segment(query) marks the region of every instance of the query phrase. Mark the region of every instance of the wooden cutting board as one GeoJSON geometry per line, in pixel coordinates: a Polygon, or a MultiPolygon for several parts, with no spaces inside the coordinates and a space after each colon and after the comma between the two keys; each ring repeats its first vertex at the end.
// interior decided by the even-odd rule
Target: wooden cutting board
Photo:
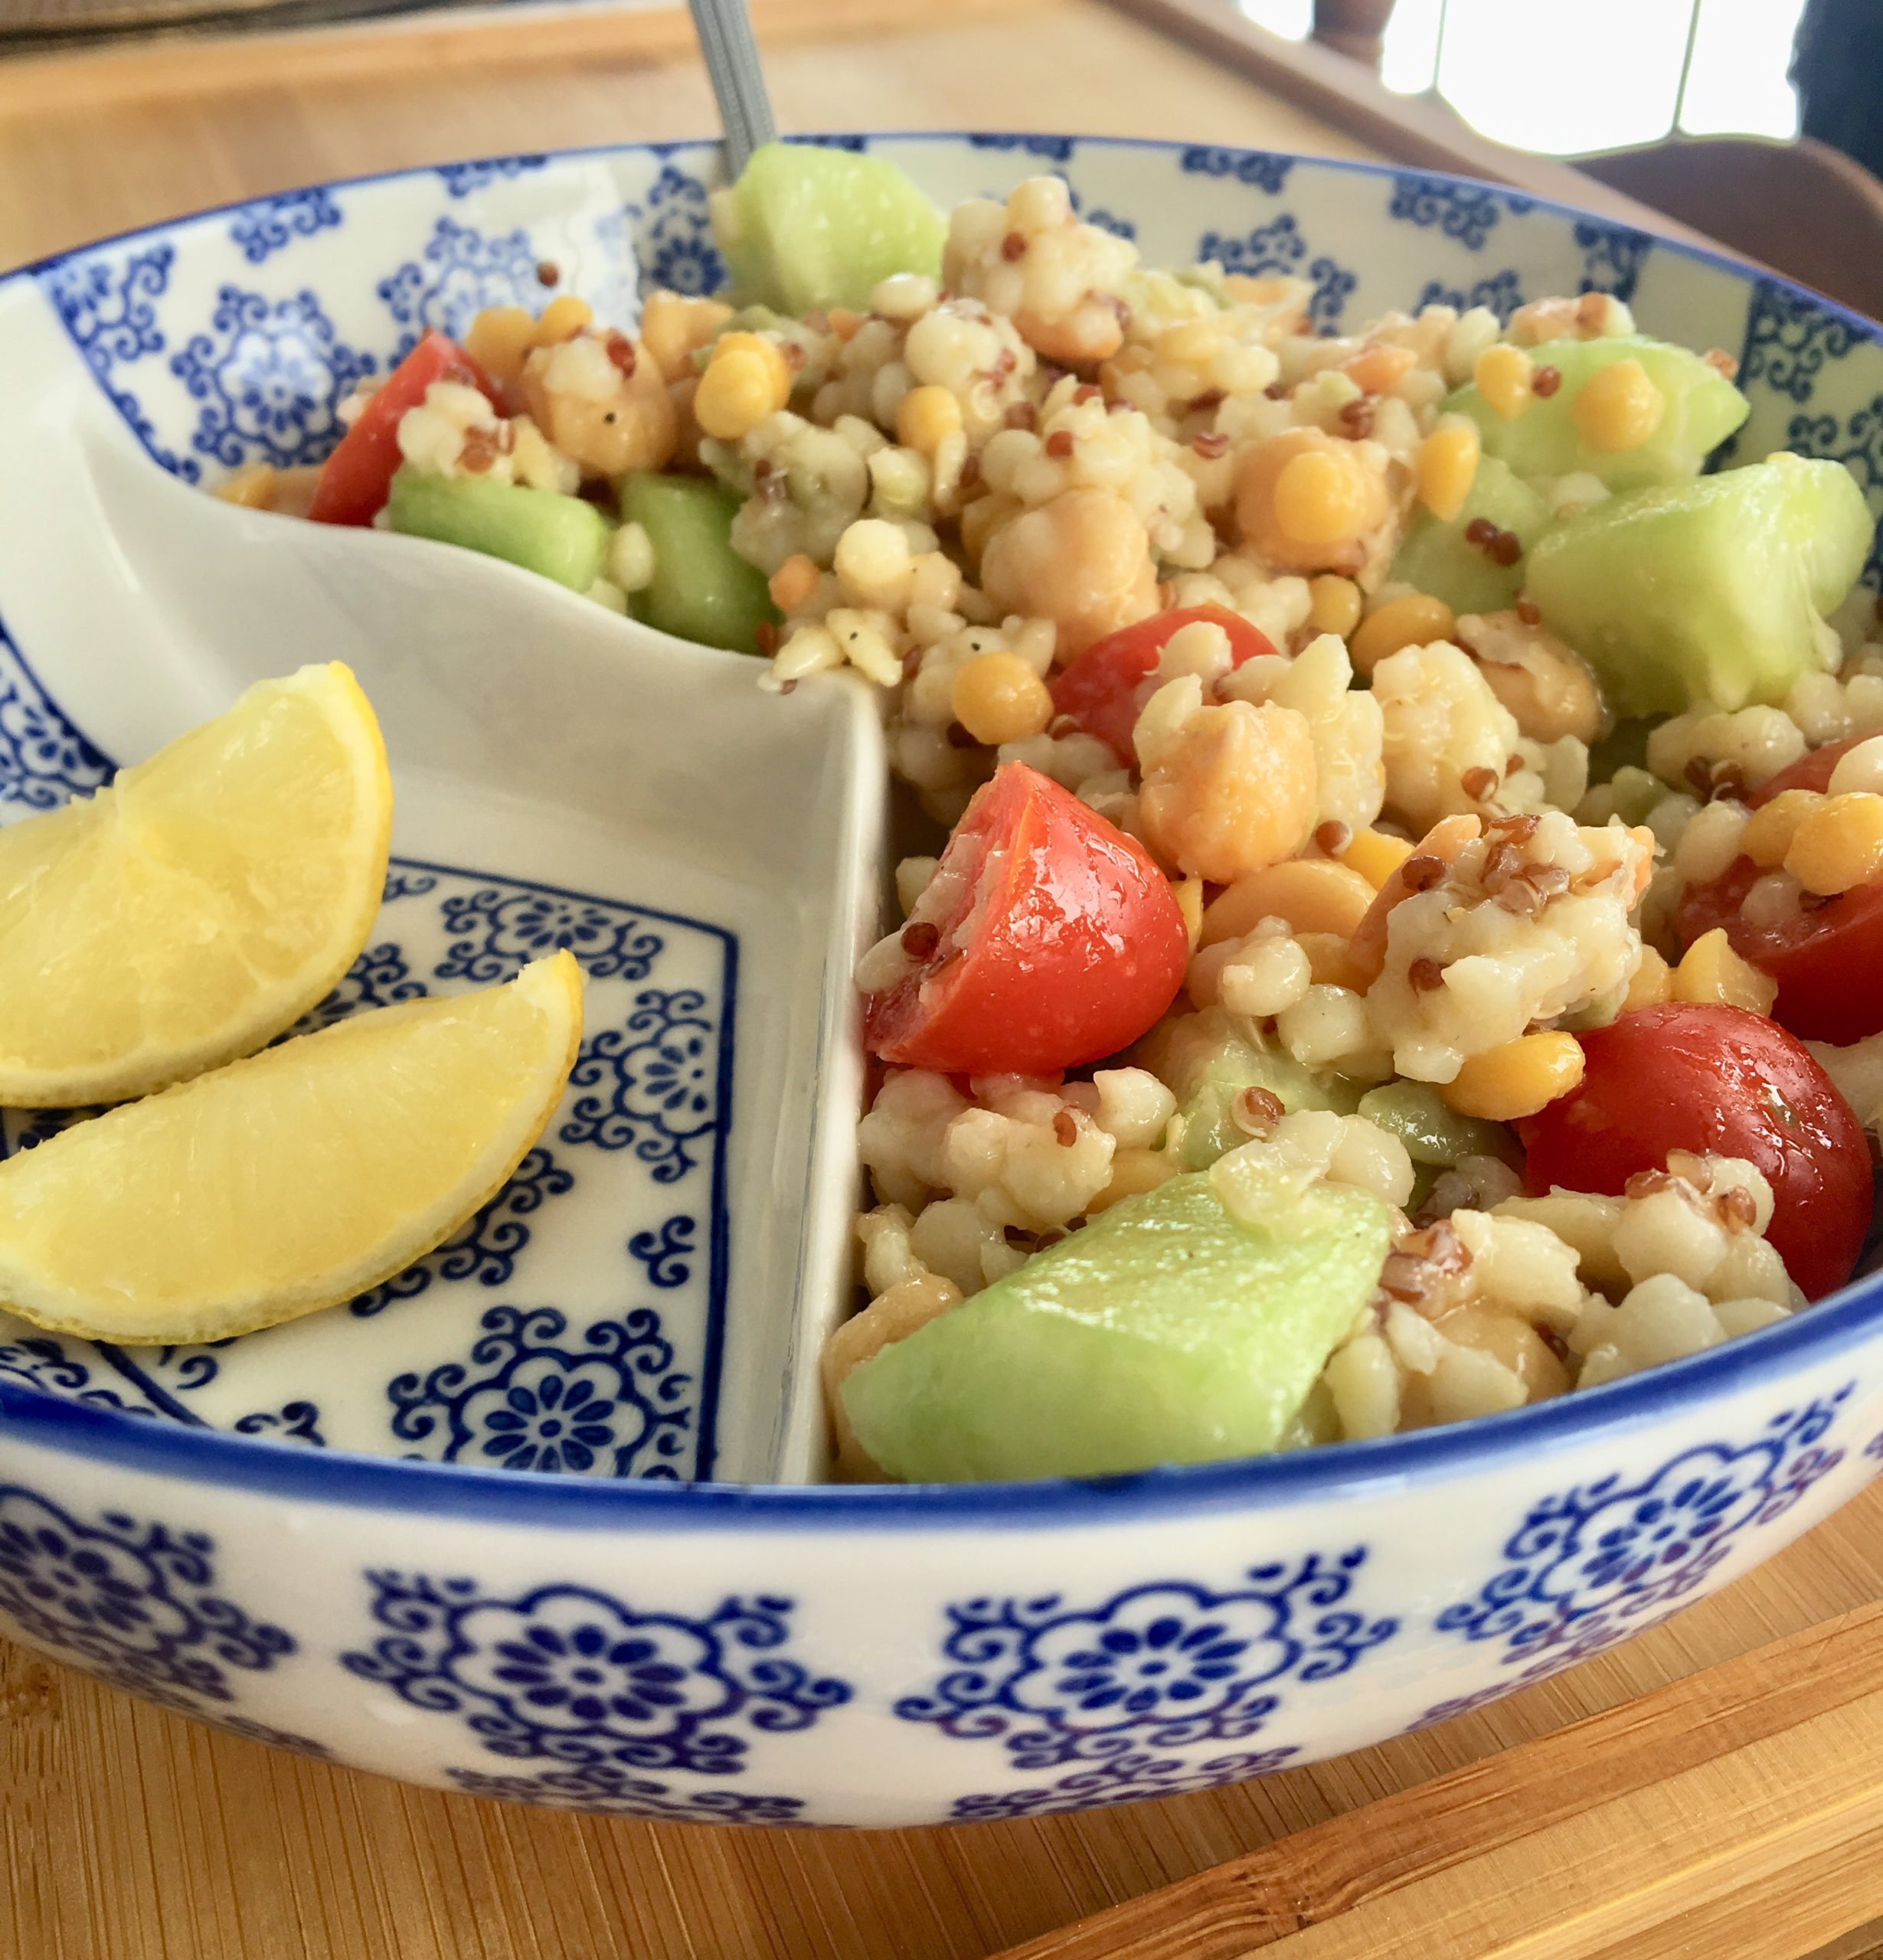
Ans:
{"type": "MultiPolygon", "coordinates": [[[[1526,1960],[1738,1960],[1750,1918],[1775,1960],[1843,1936],[1834,1960],[1883,1955],[1883,1938],[1852,1930],[1883,1914],[1883,1845],[1871,1828],[1883,1742],[1838,1756],[1878,1722],[1878,1621],[1819,1628],[1883,1596],[1883,1488],[1876,1488],[1761,1572],[1619,1651],[1444,1728],[1244,1787],[1083,1815],[897,1833],[725,1831],[569,1817],[414,1789],[266,1750],[132,1701],[15,1648],[0,1647],[0,1960],[967,1960],[1031,1941],[1030,1960],[1114,1955],[1225,1956],[1274,1945],[1290,1960],[1525,1955],[1526,1960]],[[1284,1941],[1245,1910],[1249,1897],[1300,1901],[1284,1941]],[[1254,1858],[1179,1894],[1146,1897],[1231,1860],[1254,1858]],[[1665,1841],[1684,1892],[1639,1847],[1665,1841]],[[1645,1946],[1616,1930],[1639,1918],[1645,1946]]],[[[712,113],[684,15],[593,5],[385,22],[288,37],[196,40],[0,63],[0,266],[190,209],[336,175],[511,150],[703,133],[712,113]]],[[[785,127],[1084,129],[1391,159],[1506,178],[1529,190],[1654,220],[1562,165],[1496,150],[1427,105],[1402,103],[1320,52],[1263,42],[1205,0],[1127,0],[1136,17],[1081,0],[756,0],[773,90],[785,127]]]]}

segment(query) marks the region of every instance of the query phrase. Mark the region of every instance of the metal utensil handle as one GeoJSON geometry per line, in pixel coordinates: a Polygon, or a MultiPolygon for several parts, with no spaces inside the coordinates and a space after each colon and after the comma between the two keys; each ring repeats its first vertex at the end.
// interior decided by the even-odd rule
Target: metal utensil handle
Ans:
{"type": "Polygon", "coordinates": [[[746,0],[688,0],[721,119],[731,175],[739,173],[755,149],[776,139],[776,126],[769,100],[746,0]]]}

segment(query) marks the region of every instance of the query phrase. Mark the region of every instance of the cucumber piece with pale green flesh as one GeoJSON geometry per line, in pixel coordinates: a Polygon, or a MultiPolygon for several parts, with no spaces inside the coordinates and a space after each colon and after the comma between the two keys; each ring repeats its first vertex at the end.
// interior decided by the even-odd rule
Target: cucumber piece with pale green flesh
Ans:
{"type": "Polygon", "coordinates": [[[1752,703],[1781,704],[1799,677],[1822,664],[1823,619],[1849,593],[1870,547],[1875,524],[1861,489],[1843,465],[1779,453],[1764,462],[1693,481],[1615,495],[1551,531],[1530,554],[1525,586],[1547,625],[1597,668],[1612,706],[1623,717],[1676,713],[1703,704],[1732,710],[1752,703]]]}
{"type": "Polygon", "coordinates": [[[1415,520],[1394,560],[1390,577],[1443,601],[1457,615],[1488,613],[1509,608],[1522,590],[1525,572],[1522,556],[1505,566],[1466,536],[1468,528],[1481,519],[1515,537],[1525,554],[1554,521],[1551,508],[1504,463],[1488,455],[1482,456],[1463,505],[1456,518],[1446,522],[1425,511],[1415,520]]]}
{"type": "Polygon", "coordinates": [[[1215,1006],[1168,1021],[1146,1037],[1136,1057],[1169,1086],[1179,1099],[1178,1160],[1188,1171],[1204,1170],[1227,1152],[1249,1139],[1249,1132],[1237,1125],[1234,1112],[1236,1099],[1246,1088],[1262,1088],[1277,1096],[1287,1114],[1305,1109],[1352,1112],[1359,1093],[1339,1079],[1316,1075],[1279,1048],[1264,1044],[1247,1021],[1239,1024],[1226,1010],[1215,1006]]]}
{"type": "Polygon", "coordinates": [[[1415,1165],[1451,1169],[1465,1156],[1486,1156],[1508,1160],[1515,1155],[1511,1132],[1499,1124],[1459,1115],[1430,1085],[1401,1080],[1368,1092],[1360,1098],[1357,1113],[1398,1138],[1415,1165]]]}
{"type": "Polygon", "coordinates": [[[940,212],[901,169],[882,158],[845,150],[773,142],[755,151],[734,185],[714,195],[711,210],[714,230],[740,303],[770,305],[792,316],[841,305],[866,311],[874,289],[884,278],[904,272],[939,276],[946,227],[940,212]]]}
{"type": "Polygon", "coordinates": [[[1106,1475],[1269,1452],[1286,1441],[1332,1348],[1348,1331],[1379,1279],[1391,1230],[1388,1207],[1368,1193],[1329,1184],[1305,1193],[1299,1234],[1244,1225],[1230,1214],[1205,1174],[1189,1174],[1120,1204],[959,1306],[881,1351],[848,1377],[840,1393],[861,1446],[890,1475],[904,1481],[955,1481],[1106,1475]]]}
{"type": "Polygon", "coordinates": [[[1489,406],[1473,383],[1453,393],[1443,407],[1470,416],[1479,427],[1485,454],[1503,462],[1520,476],[1549,478],[1588,472],[1613,490],[1690,479],[1698,473],[1709,453],[1745,420],[1750,406],[1738,390],[1702,358],[1687,349],[1639,335],[1547,342],[1528,351],[1536,368],[1556,369],[1561,383],[1549,396],[1532,396],[1515,417],[1507,419],[1489,406]],[[1574,410],[1576,397],[1592,376],[1613,363],[1629,359],[1637,361],[1659,390],[1666,403],[1659,423],[1644,443],[1617,452],[1591,448],[1584,442],[1574,410]]]}
{"type": "Polygon", "coordinates": [[[733,550],[729,536],[737,501],[711,480],[636,472],[623,479],[619,502],[623,521],[640,524],[653,547],[654,570],[652,583],[629,597],[634,617],[679,638],[740,652],[757,653],[759,628],[780,619],[762,573],[733,550]]]}
{"type": "Polygon", "coordinates": [[[446,478],[421,473],[407,463],[394,474],[387,508],[387,524],[394,531],[430,538],[501,558],[580,593],[587,593],[602,575],[609,544],[610,526],[598,510],[580,498],[469,475],[446,478]]]}

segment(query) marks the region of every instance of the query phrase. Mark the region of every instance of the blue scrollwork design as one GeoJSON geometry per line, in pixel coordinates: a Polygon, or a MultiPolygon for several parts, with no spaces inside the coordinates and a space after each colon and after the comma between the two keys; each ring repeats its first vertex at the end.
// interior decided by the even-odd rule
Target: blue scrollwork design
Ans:
{"type": "Polygon", "coordinates": [[[1181,155],[1179,166],[1183,173],[1232,178],[1236,181],[1271,194],[1280,194],[1296,162],[1293,158],[1264,152],[1206,146],[1186,148],[1181,155]]]}
{"type": "Polygon", "coordinates": [[[466,1462],[517,1472],[675,1478],[671,1459],[680,1454],[691,1418],[686,1400],[692,1377],[674,1367],[675,1354],[652,1309],[641,1308],[586,1328],[580,1349],[557,1344],[567,1330],[561,1311],[499,1306],[485,1312],[468,1364],[455,1361],[396,1378],[387,1385],[395,1436],[430,1446],[416,1454],[446,1462],[466,1462]]]}
{"type": "Polygon", "coordinates": [[[1573,239],[1584,256],[1579,292],[1604,292],[1625,302],[1632,300],[1638,285],[1642,269],[1654,245],[1651,236],[1633,228],[1584,220],[1575,223],[1573,239]]]}
{"type": "Polygon", "coordinates": [[[489,1753],[514,1759],[742,1775],[753,1734],[803,1730],[851,1697],[851,1687],[786,1657],[793,1602],[776,1597],[727,1598],[703,1619],[643,1610],[585,1586],[547,1585],[518,1598],[487,1596],[472,1579],[444,1579],[384,1571],[369,1573],[374,1619],[390,1631],[369,1649],[342,1655],[343,1665],[423,1710],[460,1715],[489,1753]]]}
{"type": "Polygon", "coordinates": [[[606,1093],[580,1095],[558,1134],[562,1142],[611,1149],[633,1147],[637,1158],[651,1166],[656,1181],[673,1183],[695,1164],[685,1145],[715,1128],[719,1056],[704,995],[695,989],[642,990],[624,1029],[606,1030],[584,1042],[570,1080],[578,1089],[606,1089],[606,1093]]]}
{"type": "Polygon", "coordinates": [[[114,771],[110,762],[63,714],[38,683],[26,662],[0,625],[0,810],[10,805],[30,812],[54,809],[73,796],[90,794],[110,780],[114,771]]]}
{"type": "Polygon", "coordinates": [[[1048,1785],[1003,1792],[979,1793],[959,1799],[951,1815],[958,1821],[990,1821],[1045,1815],[1188,1793],[1261,1776],[1286,1766],[1299,1752],[1291,1747],[1239,1752],[1194,1762],[1181,1757],[1161,1757],[1149,1751],[1134,1751],[1085,1768],[1048,1785]]]}
{"type": "Polygon", "coordinates": [[[590,979],[620,978],[635,982],[647,978],[665,942],[634,913],[538,889],[485,887],[463,896],[447,897],[441,906],[444,926],[452,940],[444,959],[433,969],[435,978],[489,985],[512,978],[527,962],[565,949],[574,952],[590,979]]]}
{"type": "Polygon", "coordinates": [[[1863,1454],[1866,1459],[1883,1461],[1883,1431],[1880,1432],[1865,1446],[1863,1454]]]}
{"type": "MultiPolygon", "coordinates": [[[[1154,1780],[1159,1790],[1210,1767],[1185,1756],[1164,1762],[1151,1753],[1251,1736],[1282,1707],[1285,1687],[1338,1677],[1398,1631],[1399,1622],[1340,1609],[1367,1554],[1358,1547],[1329,1561],[1313,1555],[1293,1567],[1274,1563],[1250,1570],[1247,1584],[1220,1593],[1178,1579],[1142,1584],[1090,1608],[1071,1607],[1057,1593],[1031,1599],[982,1598],[950,1608],[943,1654],[956,1664],[924,1691],[897,1702],[895,1713],[964,1740],[999,1740],[1013,1769],[1120,1765],[1122,1793],[1154,1780]]],[[[1073,1782],[1087,1771],[1076,1769],[1073,1777],[1015,1798],[1030,1810],[1094,1800],[1073,1782]]],[[[963,1798],[956,1816],[995,1815],[1003,1795],[963,1798]]],[[[1258,1772],[1218,1765],[1213,1781],[1258,1772]]],[[[1269,1752],[1261,1766],[1271,1767],[1293,1751],[1269,1752]]]]}
{"type": "Polygon", "coordinates": [[[1247,275],[1280,273],[1307,279],[1313,289],[1308,309],[1311,322],[1319,328],[1329,329],[1335,325],[1357,282],[1356,276],[1324,255],[1309,260],[1309,247],[1293,215],[1285,213],[1239,238],[1209,230],[1201,238],[1195,256],[1199,261],[1214,260],[1227,273],[1247,275]]]}
{"type": "Polygon", "coordinates": [[[1738,376],[1742,390],[1758,380],[1801,406],[1809,400],[1826,362],[1842,360],[1857,342],[1858,334],[1850,322],[1827,310],[1804,293],[1786,289],[1770,279],[1756,282],[1738,376]]]}
{"type": "Polygon", "coordinates": [[[229,1669],[266,1671],[296,1648],[292,1636],[280,1627],[253,1619],[236,1604],[214,1593],[214,1542],[205,1535],[110,1511],[83,1521],[42,1493],[17,1484],[0,1486],[0,1607],[27,1641],[71,1658],[108,1681],[178,1706],[230,1701],[229,1669]]]}
{"type": "Polygon", "coordinates": [[[145,1400],[127,1400],[121,1388],[99,1386],[88,1361],[68,1352],[57,1341],[49,1338],[29,1337],[0,1344],[0,1374],[41,1390],[82,1403],[147,1417],[161,1413],[145,1400]]]}
{"type": "Polygon", "coordinates": [[[506,1775],[474,1769],[453,1768],[445,1772],[456,1787],[464,1792],[540,1807],[658,1819],[682,1819],[707,1822],[754,1824],[790,1822],[799,1816],[803,1800],[721,1788],[678,1792],[667,1784],[634,1775],[613,1764],[598,1763],[535,1775],[506,1775]]]}
{"type": "Polygon", "coordinates": [[[1423,228],[1435,227],[1473,251],[1480,250],[1506,211],[1518,215],[1533,208],[1533,200],[1489,187],[1433,178],[1417,172],[1396,172],[1388,217],[1423,228]]]}
{"type": "Polygon", "coordinates": [[[1677,1611],[1747,1534],[1783,1517],[1845,1453],[1822,1442],[1854,1384],[1774,1419],[1754,1441],[1738,1448],[1725,1442],[1692,1447],[1636,1481],[1613,1475],[1545,1498],[1532,1508],[1503,1547],[1506,1563],[1472,1599],[1445,1609],[1435,1625],[1471,1641],[1503,1643],[1502,1664],[1518,1671],[1499,1686],[1430,1710],[1424,1720],[1435,1723],[1614,1645],[1677,1611]]]}
{"type": "Polygon", "coordinates": [[[435,875],[410,869],[394,861],[388,868],[381,900],[387,905],[407,897],[427,894],[435,890],[438,881],[435,875]]]}
{"type": "Polygon", "coordinates": [[[529,303],[541,295],[536,271],[539,256],[522,229],[492,237],[447,217],[440,217],[418,259],[402,263],[374,289],[396,324],[404,329],[395,346],[394,358],[402,358],[428,328],[436,327],[455,336],[463,333],[476,313],[488,306],[529,303]]]}
{"type": "Polygon", "coordinates": [[[194,335],[169,364],[193,399],[203,404],[191,445],[197,452],[230,468],[255,459],[286,466],[316,460],[330,449],[342,430],[337,408],[358,381],[376,371],[376,360],[342,343],[311,289],[278,300],[227,285],[220,288],[209,332],[194,335]]]}
{"type": "Polygon", "coordinates": [[[633,1233],[626,1244],[629,1254],[646,1267],[649,1283],[660,1289],[674,1289],[686,1284],[692,1269],[688,1262],[697,1256],[698,1250],[693,1240],[697,1223],[691,1215],[677,1214],[666,1218],[658,1229],[633,1233]]]}
{"type": "Polygon", "coordinates": [[[305,1442],[315,1447],[325,1447],[325,1440],[319,1430],[319,1410],[317,1405],[303,1400],[289,1400],[277,1411],[256,1410],[238,1419],[234,1426],[237,1434],[269,1436],[277,1440],[305,1442]]]}
{"type": "Polygon", "coordinates": [[[423,997],[427,991],[422,982],[412,978],[400,949],[396,943],[387,942],[365,949],[331,994],[306,1015],[282,1039],[316,1031],[358,1012],[423,997]]]}
{"type": "Polygon", "coordinates": [[[520,1220],[539,1210],[548,1199],[567,1194],[575,1184],[574,1174],[558,1163],[547,1147],[532,1148],[504,1187],[459,1231],[417,1262],[351,1301],[349,1310],[355,1318],[371,1318],[398,1301],[415,1298],[436,1280],[476,1282],[491,1288],[508,1282],[531,1233],[520,1220]]]}
{"type": "Polygon", "coordinates": [[[708,295],[725,283],[726,268],[712,240],[708,192],[704,183],[670,163],[664,163],[643,204],[628,205],[624,215],[633,235],[644,284],[695,296],[708,295]]]}
{"type": "Polygon", "coordinates": [[[293,191],[252,203],[234,213],[230,226],[230,239],[250,263],[259,264],[298,237],[312,237],[323,229],[338,228],[342,222],[342,214],[329,191],[322,186],[293,191]]]}
{"type": "Polygon", "coordinates": [[[1428,305],[1447,305],[1461,312],[1479,306],[1488,307],[1506,325],[1513,312],[1525,302],[1517,272],[1509,269],[1475,282],[1467,289],[1447,287],[1441,280],[1430,280],[1422,290],[1415,305],[1415,312],[1428,305]]]}
{"type": "Polygon", "coordinates": [[[548,160],[544,154],[534,154],[481,159],[436,166],[436,174],[452,199],[462,199],[499,180],[511,179],[543,168],[548,160]]]}
{"type": "Polygon", "coordinates": [[[1017,134],[1005,132],[974,132],[967,137],[970,148],[986,151],[1017,152],[1061,164],[1071,161],[1076,144],[1071,137],[1037,134],[1017,134]]]}
{"type": "MultiPolygon", "coordinates": [[[[1788,425],[1786,446],[1800,454],[1845,463],[1865,489],[1873,511],[1883,511],[1883,392],[1846,418],[1802,414],[1793,417],[1788,425]]],[[[1883,586],[1883,521],[1875,530],[1862,577],[1872,586],[1883,586]]]]}
{"type": "Polygon", "coordinates": [[[43,288],[69,335],[116,408],[159,465],[186,481],[198,481],[201,466],[194,458],[179,456],[157,442],[154,425],[132,390],[117,382],[118,371],[164,351],[167,343],[157,322],[155,302],[165,293],[175,257],[175,246],[164,242],[128,251],[120,261],[106,253],[61,261],[44,275],[43,288]]]}

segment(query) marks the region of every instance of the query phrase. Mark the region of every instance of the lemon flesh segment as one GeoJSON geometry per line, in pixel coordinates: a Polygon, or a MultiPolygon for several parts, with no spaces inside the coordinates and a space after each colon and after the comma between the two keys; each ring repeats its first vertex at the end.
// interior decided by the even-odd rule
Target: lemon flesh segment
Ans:
{"type": "Polygon", "coordinates": [[[0,1106],[56,1106],[113,1102],[142,1094],[259,1048],[320,1001],[345,974],[365,943],[383,893],[392,810],[391,781],[374,713],[348,668],[334,662],[251,687],[227,714],[188,733],[90,799],[0,830],[0,1106]]]}
{"type": "Polygon", "coordinates": [[[414,1001],[360,1014],[76,1125],[0,1165],[0,1299],[15,1313],[50,1330],[123,1343],[195,1344],[270,1325],[356,1296],[442,1243],[499,1189],[545,1127],[562,1095],[577,1054],[582,1024],[581,969],[566,950],[528,966],[508,985],[468,995],[414,1001]]]}

